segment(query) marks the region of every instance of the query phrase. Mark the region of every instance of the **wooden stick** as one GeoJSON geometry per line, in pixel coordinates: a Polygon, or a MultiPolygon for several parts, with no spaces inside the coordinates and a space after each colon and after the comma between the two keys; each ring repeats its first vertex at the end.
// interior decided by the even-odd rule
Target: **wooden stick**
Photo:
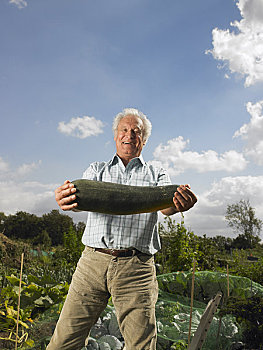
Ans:
{"type": "Polygon", "coordinates": [[[22,273],[23,267],[24,253],[22,253],[21,258],[21,264],[20,275],[19,288],[18,299],[18,303],[17,320],[16,331],[16,335],[15,350],[17,350],[18,334],[18,324],[19,320],[20,304],[21,287],[22,281],[22,273]]]}
{"type": "Polygon", "coordinates": [[[190,314],[189,326],[188,339],[188,347],[190,344],[191,331],[192,315],[193,304],[194,296],[194,287],[195,271],[195,265],[196,263],[194,259],[193,263],[193,267],[192,280],[191,297],[191,301],[190,314]]]}
{"type": "Polygon", "coordinates": [[[228,298],[230,294],[229,289],[229,272],[228,263],[227,266],[227,296],[228,298]]]}

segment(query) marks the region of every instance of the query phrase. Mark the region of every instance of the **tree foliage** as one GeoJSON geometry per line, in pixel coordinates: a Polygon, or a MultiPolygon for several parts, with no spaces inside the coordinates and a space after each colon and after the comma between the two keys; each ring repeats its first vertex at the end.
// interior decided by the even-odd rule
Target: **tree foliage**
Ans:
{"type": "Polygon", "coordinates": [[[162,271],[164,273],[191,269],[193,266],[193,260],[195,260],[196,264],[199,269],[213,269],[216,264],[215,244],[211,238],[207,238],[206,236],[200,237],[196,235],[191,231],[186,228],[183,220],[181,223],[177,223],[169,217],[165,217],[165,222],[159,224],[159,232],[161,239],[162,249],[156,256],[156,262],[162,266],[162,271]]]}
{"type": "Polygon", "coordinates": [[[250,204],[249,200],[241,200],[237,203],[233,204],[227,206],[226,214],[225,218],[228,222],[228,226],[232,228],[235,232],[239,234],[237,238],[237,242],[238,248],[253,248],[259,241],[259,235],[262,228],[262,221],[255,216],[255,210],[250,204]]]}
{"type": "Polygon", "coordinates": [[[65,232],[63,238],[63,251],[60,251],[60,256],[64,257],[67,261],[69,263],[76,265],[78,261],[81,256],[84,246],[81,240],[82,236],[82,231],[78,232],[71,226],[68,232],[65,232]]]}
{"type": "Polygon", "coordinates": [[[64,233],[69,231],[71,226],[73,226],[73,222],[72,218],[67,215],[63,214],[60,213],[59,210],[52,210],[51,212],[42,216],[43,223],[44,229],[48,232],[50,237],[52,241],[52,245],[57,245],[63,243],[63,239],[64,233]]]}
{"type": "Polygon", "coordinates": [[[0,226],[1,230],[7,237],[26,240],[31,240],[35,245],[38,244],[48,248],[51,245],[55,246],[63,244],[64,234],[70,231],[71,227],[78,234],[82,234],[86,224],[82,222],[75,224],[72,218],[65,214],[61,214],[58,210],[52,210],[50,213],[44,214],[40,217],[22,211],[18,212],[14,215],[5,216],[5,213],[0,213],[0,226]]]}
{"type": "Polygon", "coordinates": [[[3,227],[5,235],[9,237],[26,239],[35,237],[41,230],[42,226],[41,219],[35,215],[34,214],[30,214],[22,211],[18,211],[15,215],[10,215],[4,218],[3,221],[3,227]]]}

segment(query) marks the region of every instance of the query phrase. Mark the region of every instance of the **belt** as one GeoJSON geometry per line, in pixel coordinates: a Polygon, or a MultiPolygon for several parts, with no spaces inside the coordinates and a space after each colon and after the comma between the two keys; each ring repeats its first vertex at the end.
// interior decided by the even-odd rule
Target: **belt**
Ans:
{"type": "Polygon", "coordinates": [[[135,249],[127,249],[121,250],[113,249],[95,248],[95,252],[96,251],[106,254],[111,255],[117,257],[130,257],[138,254],[139,251],[135,249]]]}

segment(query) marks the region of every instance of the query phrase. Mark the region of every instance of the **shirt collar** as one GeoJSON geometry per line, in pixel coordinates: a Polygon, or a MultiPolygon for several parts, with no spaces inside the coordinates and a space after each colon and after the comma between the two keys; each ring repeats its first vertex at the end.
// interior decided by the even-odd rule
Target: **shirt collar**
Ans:
{"type": "MultiPolygon", "coordinates": [[[[117,154],[115,154],[110,161],[110,164],[112,165],[116,164],[118,161],[122,161],[121,160],[117,154]]],[[[146,164],[143,158],[142,154],[138,157],[133,158],[133,159],[139,160],[142,165],[145,165],[146,164]]]]}

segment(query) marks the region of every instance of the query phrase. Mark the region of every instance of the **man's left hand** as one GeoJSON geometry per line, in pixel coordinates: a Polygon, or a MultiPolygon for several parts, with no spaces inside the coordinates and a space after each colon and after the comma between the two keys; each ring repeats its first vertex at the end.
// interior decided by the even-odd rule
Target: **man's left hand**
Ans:
{"type": "Polygon", "coordinates": [[[196,202],[197,202],[197,198],[194,193],[190,190],[190,186],[187,184],[185,185],[180,185],[174,195],[173,200],[174,205],[178,212],[183,212],[188,210],[193,207],[196,202]]]}

